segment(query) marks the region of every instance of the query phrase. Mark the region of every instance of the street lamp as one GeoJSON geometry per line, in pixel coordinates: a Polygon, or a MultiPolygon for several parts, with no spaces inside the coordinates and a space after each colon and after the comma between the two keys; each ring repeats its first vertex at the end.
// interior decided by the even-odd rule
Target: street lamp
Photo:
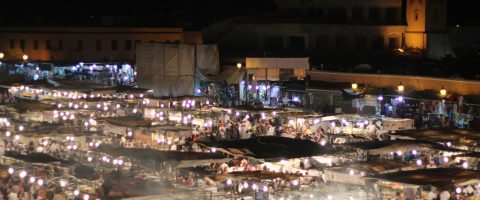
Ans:
{"type": "Polygon", "coordinates": [[[400,82],[401,83],[397,86],[398,92],[403,93],[404,91],[404,85],[400,82]]]}
{"type": "Polygon", "coordinates": [[[358,84],[354,82],[351,84],[351,88],[354,90],[356,90],[358,88],[358,84]]]}
{"type": "Polygon", "coordinates": [[[237,67],[239,70],[242,66],[242,63],[237,63],[237,67]]]}
{"type": "Polygon", "coordinates": [[[29,58],[27,54],[24,54],[22,57],[22,59],[25,61],[29,59],[27,58],[29,58]]]}
{"type": "Polygon", "coordinates": [[[2,52],[0,52],[0,59],[3,59],[5,56],[6,55],[2,52]]]}
{"type": "Polygon", "coordinates": [[[440,89],[440,94],[442,97],[446,97],[447,93],[447,90],[442,86],[441,91],[440,89]]]}

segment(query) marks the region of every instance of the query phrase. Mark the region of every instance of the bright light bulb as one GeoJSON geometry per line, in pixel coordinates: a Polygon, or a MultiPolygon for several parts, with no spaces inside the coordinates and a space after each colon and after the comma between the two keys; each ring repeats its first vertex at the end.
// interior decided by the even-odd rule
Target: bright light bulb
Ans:
{"type": "Polygon", "coordinates": [[[412,150],[412,154],[415,155],[417,154],[417,151],[416,150],[412,150]]]}
{"type": "Polygon", "coordinates": [[[457,194],[460,194],[462,191],[463,190],[459,187],[457,187],[456,190],[455,190],[457,194]]]}
{"type": "Polygon", "coordinates": [[[27,172],[23,170],[23,172],[22,170],[19,174],[20,178],[22,178],[26,177],[27,173],[27,172]]]}
{"type": "Polygon", "coordinates": [[[267,192],[268,191],[268,187],[267,186],[263,186],[263,192],[267,192]]]}
{"type": "Polygon", "coordinates": [[[402,151],[397,151],[397,155],[401,156],[402,155],[402,151]]]}
{"type": "Polygon", "coordinates": [[[65,187],[67,184],[68,183],[64,180],[60,180],[60,182],[59,182],[61,187],[65,187]]]}
{"type": "Polygon", "coordinates": [[[420,166],[421,164],[422,166],[422,160],[418,159],[416,162],[416,164],[420,166]]]}

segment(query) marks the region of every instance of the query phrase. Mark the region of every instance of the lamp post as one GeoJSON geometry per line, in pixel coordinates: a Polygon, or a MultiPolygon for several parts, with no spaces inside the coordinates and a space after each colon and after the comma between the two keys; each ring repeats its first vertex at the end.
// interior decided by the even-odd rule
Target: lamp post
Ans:
{"type": "Polygon", "coordinates": [[[447,91],[444,87],[443,85],[440,91],[440,94],[442,98],[445,98],[447,94],[447,91]]]}
{"type": "Polygon", "coordinates": [[[381,95],[377,97],[378,102],[377,107],[377,112],[378,116],[381,116],[382,110],[382,105],[384,97],[381,95]]]}
{"type": "Polygon", "coordinates": [[[399,93],[403,93],[405,88],[404,89],[404,85],[400,82],[400,83],[397,87],[397,89],[399,93]]]}
{"type": "Polygon", "coordinates": [[[358,84],[356,82],[352,82],[351,86],[352,90],[355,90],[353,91],[357,90],[358,86],[358,84]]]}
{"type": "Polygon", "coordinates": [[[5,56],[6,55],[2,52],[0,52],[0,59],[3,59],[5,56]]]}
{"type": "Polygon", "coordinates": [[[27,61],[29,57],[27,54],[23,54],[22,59],[24,60],[22,61],[27,61]]]}
{"type": "MultiPolygon", "coordinates": [[[[245,96],[245,100],[248,104],[248,95],[250,91],[250,88],[248,87],[249,83],[249,79],[248,74],[246,68],[242,75],[243,77],[243,79],[240,84],[243,88],[245,96]]],[[[242,70],[243,65],[240,62],[236,64],[238,70],[242,70]]],[[[240,96],[239,94],[239,98],[240,100],[240,96]]],[[[239,89],[240,91],[240,86],[239,89]]]]}

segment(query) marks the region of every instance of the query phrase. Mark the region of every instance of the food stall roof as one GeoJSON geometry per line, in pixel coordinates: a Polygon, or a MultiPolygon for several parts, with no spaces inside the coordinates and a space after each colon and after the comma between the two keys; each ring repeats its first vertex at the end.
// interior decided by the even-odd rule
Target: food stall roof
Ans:
{"type": "Polygon", "coordinates": [[[34,111],[48,111],[56,109],[54,108],[56,107],[48,104],[42,103],[41,103],[37,101],[26,100],[22,100],[18,102],[9,106],[13,107],[15,109],[19,112],[34,111]]]}
{"type": "Polygon", "coordinates": [[[250,179],[265,180],[272,180],[278,178],[280,178],[286,180],[295,180],[299,178],[300,177],[299,175],[282,173],[267,171],[240,171],[238,172],[232,172],[227,174],[223,174],[215,175],[211,177],[213,180],[221,182],[225,181],[229,179],[238,180],[250,179]]]}
{"type": "Polygon", "coordinates": [[[307,140],[300,140],[291,138],[271,136],[262,136],[253,138],[231,141],[201,142],[207,146],[213,146],[226,151],[234,155],[249,157],[268,159],[275,160],[286,158],[298,158],[330,153],[332,149],[330,149],[328,145],[322,147],[320,144],[307,140]]]}
{"type": "Polygon", "coordinates": [[[146,120],[142,118],[138,117],[110,117],[106,118],[98,118],[98,120],[104,120],[109,123],[117,126],[128,127],[150,127],[152,126],[152,122],[150,120],[146,120]]]}
{"type": "Polygon", "coordinates": [[[387,154],[391,152],[395,152],[400,151],[405,152],[413,150],[424,150],[433,149],[445,151],[455,152],[459,152],[464,151],[459,149],[448,147],[437,143],[425,141],[413,140],[394,140],[390,141],[372,141],[356,143],[348,143],[344,145],[346,145],[366,150],[372,155],[377,154],[387,154]]]}
{"type": "Polygon", "coordinates": [[[407,171],[401,171],[392,173],[375,175],[371,177],[378,179],[396,182],[421,186],[431,185],[440,188],[446,188],[454,186],[462,186],[466,183],[471,183],[472,180],[476,180],[480,179],[480,172],[478,171],[460,168],[434,168],[432,169],[423,169],[407,171]]]}
{"type": "Polygon", "coordinates": [[[433,129],[429,130],[406,130],[398,131],[391,135],[397,135],[410,137],[419,140],[431,141],[436,142],[445,142],[462,141],[469,140],[476,141],[480,140],[480,132],[476,131],[463,130],[457,129],[433,129]]]}
{"type": "Polygon", "coordinates": [[[398,172],[401,168],[402,170],[407,169],[414,169],[418,168],[414,165],[408,164],[397,160],[379,159],[377,160],[372,160],[359,162],[355,162],[351,163],[351,162],[340,165],[339,168],[344,169],[354,169],[359,171],[366,172],[372,174],[380,174],[390,172],[392,172],[392,170],[397,170],[398,172]]]}
{"type": "Polygon", "coordinates": [[[146,148],[116,148],[110,145],[103,144],[94,150],[96,151],[106,153],[110,155],[117,156],[124,156],[135,159],[151,160],[160,161],[158,162],[165,161],[176,161],[191,160],[189,161],[198,160],[203,160],[214,159],[212,160],[228,158],[220,152],[212,153],[189,152],[171,151],[163,151],[154,149],[146,148]]]}
{"type": "Polygon", "coordinates": [[[146,93],[149,89],[136,87],[126,86],[122,86],[118,85],[120,86],[111,87],[118,93],[121,93],[136,94],[146,93]]]}

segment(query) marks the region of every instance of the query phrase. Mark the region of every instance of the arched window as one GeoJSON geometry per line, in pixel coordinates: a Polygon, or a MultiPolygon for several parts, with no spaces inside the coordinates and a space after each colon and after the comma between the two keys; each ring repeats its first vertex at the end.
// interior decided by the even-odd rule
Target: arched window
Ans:
{"type": "Polygon", "coordinates": [[[419,12],[420,11],[416,10],[414,12],[414,21],[418,21],[419,16],[419,12]]]}

